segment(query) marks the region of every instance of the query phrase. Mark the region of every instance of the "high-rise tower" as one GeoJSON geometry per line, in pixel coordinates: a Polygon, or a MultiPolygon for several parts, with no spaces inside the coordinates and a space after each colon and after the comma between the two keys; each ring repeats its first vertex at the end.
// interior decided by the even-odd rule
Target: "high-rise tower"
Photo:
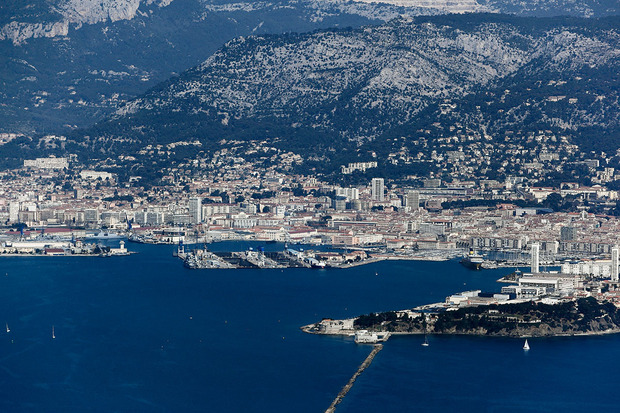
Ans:
{"type": "Polygon", "coordinates": [[[531,246],[531,270],[532,274],[539,273],[539,244],[534,242],[531,246]]]}
{"type": "Polygon", "coordinates": [[[189,197],[189,210],[190,220],[192,224],[197,224],[202,222],[202,199],[199,197],[189,197]]]}
{"type": "Polygon", "coordinates": [[[618,282],[619,280],[619,261],[620,249],[617,245],[612,248],[611,270],[611,281],[614,282],[618,282]]]}
{"type": "Polygon", "coordinates": [[[420,201],[420,195],[419,191],[411,190],[410,189],[407,193],[406,198],[406,206],[408,207],[409,211],[415,211],[419,209],[420,201]]]}
{"type": "Polygon", "coordinates": [[[372,181],[372,189],[371,187],[372,193],[372,200],[379,201],[384,201],[384,179],[382,178],[373,178],[372,181]]]}

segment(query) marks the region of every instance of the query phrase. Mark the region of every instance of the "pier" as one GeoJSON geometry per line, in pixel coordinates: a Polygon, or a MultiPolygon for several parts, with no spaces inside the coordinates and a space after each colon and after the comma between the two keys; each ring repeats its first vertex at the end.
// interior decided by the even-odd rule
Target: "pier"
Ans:
{"type": "Polygon", "coordinates": [[[326,411],[325,413],[334,413],[337,406],[344,398],[353,386],[356,380],[366,368],[370,366],[378,352],[382,350],[383,346],[382,344],[376,344],[368,356],[360,366],[356,372],[349,381],[342,389],[326,411]]]}

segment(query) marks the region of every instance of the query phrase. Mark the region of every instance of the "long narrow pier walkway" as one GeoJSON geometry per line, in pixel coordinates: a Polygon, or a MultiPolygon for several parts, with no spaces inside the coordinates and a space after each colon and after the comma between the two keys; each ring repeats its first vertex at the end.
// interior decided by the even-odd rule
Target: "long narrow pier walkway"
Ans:
{"type": "Polygon", "coordinates": [[[370,366],[373,360],[378,353],[378,352],[382,350],[383,346],[382,344],[376,344],[368,356],[360,366],[356,372],[349,381],[342,389],[329,407],[324,413],[331,413],[335,412],[336,407],[344,398],[353,386],[353,385],[356,380],[365,369],[370,366]]]}

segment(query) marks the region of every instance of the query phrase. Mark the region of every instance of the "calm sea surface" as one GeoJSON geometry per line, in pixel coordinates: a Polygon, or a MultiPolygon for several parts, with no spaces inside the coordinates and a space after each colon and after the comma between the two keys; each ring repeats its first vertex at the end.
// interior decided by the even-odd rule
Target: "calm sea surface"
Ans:
{"type": "MultiPolygon", "coordinates": [[[[137,255],[111,258],[2,257],[0,265],[0,412],[323,412],[370,351],[371,346],[357,345],[351,339],[303,334],[298,328],[326,317],[344,318],[374,311],[401,309],[443,300],[449,294],[469,289],[500,290],[495,280],[509,270],[470,271],[453,262],[386,262],[345,270],[186,270],[172,254],[173,247],[127,244],[137,255]],[[3,323],[7,322],[11,332],[6,333],[3,323]]],[[[432,336],[428,348],[420,346],[420,337],[392,337],[338,408],[337,412],[549,412],[620,411],[620,336],[541,339],[530,340],[531,352],[524,354],[521,340],[432,336]]],[[[213,244],[213,250],[244,249],[248,244],[213,244]]]]}

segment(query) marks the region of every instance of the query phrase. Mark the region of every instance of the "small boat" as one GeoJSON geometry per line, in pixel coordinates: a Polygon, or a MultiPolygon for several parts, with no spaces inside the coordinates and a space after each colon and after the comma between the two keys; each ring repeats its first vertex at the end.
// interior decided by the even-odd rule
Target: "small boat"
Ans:
{"type": "Polygon", "coordinates": [[[6,332],[9,333],[10,331],[8,324],[8,321],[6,324],[6,332]]]}
{"type": "Polygon", "coordinates": [[[424,315],[423,322],[424,331],[423,329],[424,337],[424,341],[421,345],[425,347],[428,347],[429,345],[427,337],[427,326],[426,315],[424,315]]]}
{"type": "Polygon", "coordinates": [[[53,339],[57,338],[55,337],[55,333],[54,326],[52,326],[52,339],[53,339]]]}
{"type": "Polygon", "coordinates": [[[525,350],[526,351],[530,349],[530,347],[526,338],[523,348],[523,350],[525,350]]]}

